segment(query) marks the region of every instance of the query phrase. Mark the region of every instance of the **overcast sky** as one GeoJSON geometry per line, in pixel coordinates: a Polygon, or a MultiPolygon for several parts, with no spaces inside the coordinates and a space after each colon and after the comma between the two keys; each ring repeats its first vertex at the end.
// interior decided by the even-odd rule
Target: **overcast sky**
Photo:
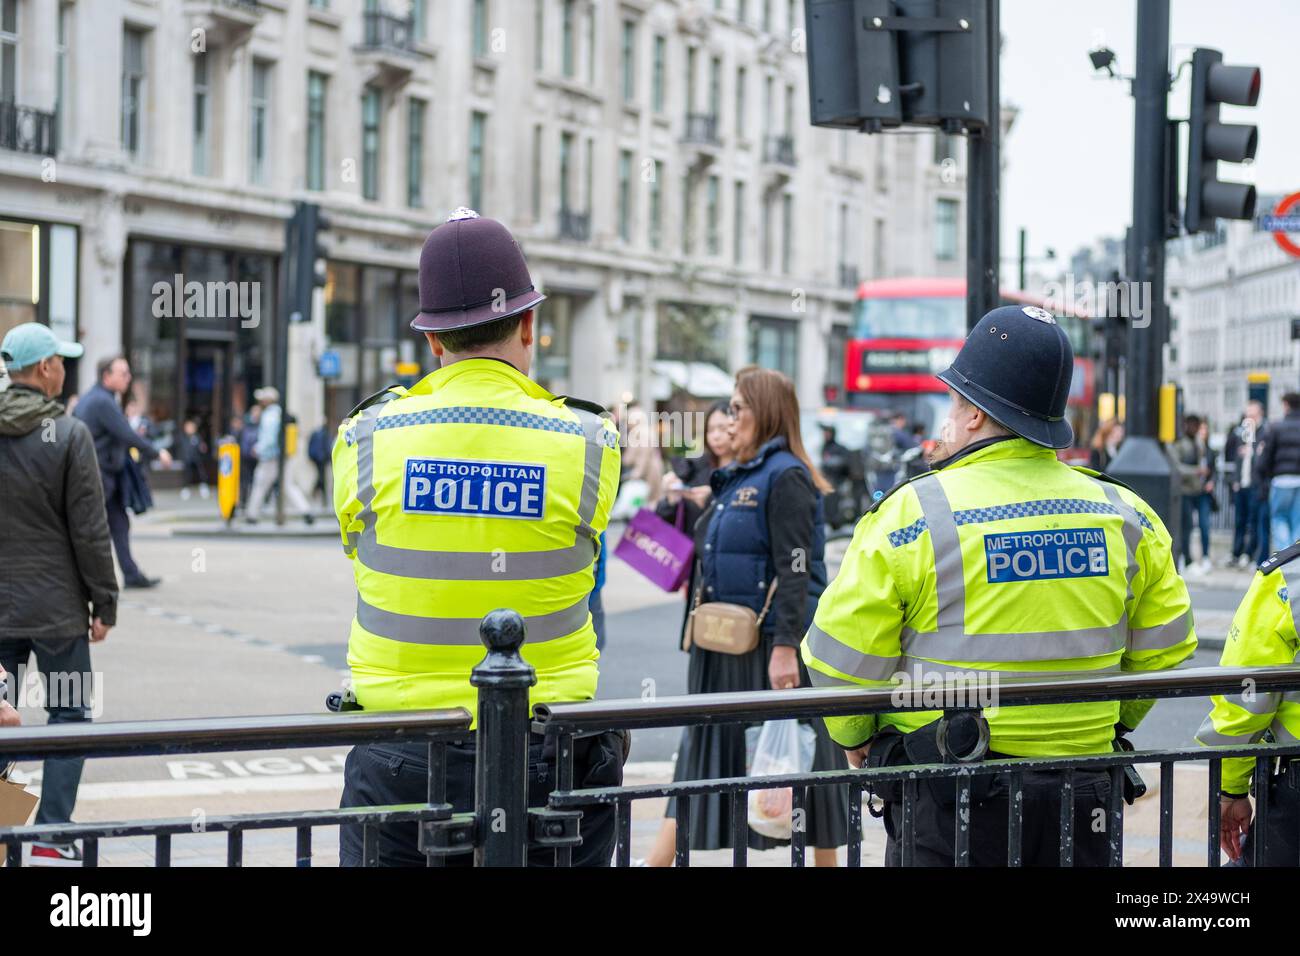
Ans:
{"type": "MultiPolygon", "coordinates": [[[[1001,66],[1002,100],[1020,109],[1015,125],[1003,142],[1002,240],[1003,256],[1015,255],[1018,228],[1028,228],[1030,255],[1039,255],[1049,245],[1064,257],[1101,235],[1121,236],[1132,215],[1133,102],[1127,81],[1097,79],[1086,53],[1101,44],[1117,53],[1116,72],[1130,77],[1135,70],[1136,0],[1002,0],[1001,17],[1004,42],[1001,66]]],[[[1253,179],[1260,194],[1300,191],[1300,0],[1171,0],[1171,71],[1190,57],[1196,45],[1221,49],[1225,63],[1261,66],[1262,78],[1259,105],[1253,109],[1224,107],[1224,121],[1253,121],[1261,128],[1253,179]]],[[[1190,70],[1188,65],[1168,98],[1171,118],[1186,118],[1190,70]]],[[[1222,164],[1220,178],[1247,181],[1236,165],[1222,164]]]]}

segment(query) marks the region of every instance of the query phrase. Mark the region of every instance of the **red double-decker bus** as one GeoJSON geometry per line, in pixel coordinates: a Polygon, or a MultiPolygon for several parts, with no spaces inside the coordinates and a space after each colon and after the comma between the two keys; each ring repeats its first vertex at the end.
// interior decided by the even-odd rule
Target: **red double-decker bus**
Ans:
{"type": "MultiPolygon", "coordinates": [[[[947,387],[935,377],[949,365],[966,338],[966,282],[962,279],[938,278],[898,278],[862,282],[858,289],[853,326],[845,348],[844,405],[881,413],[900,413],[925,427],[927,434],[934,435],[948,410],[947,387]]],[[[1075,367],[1067,413],[1075,430],[1076,447],[1085,447],[1093,427],[1094,390],[1090,340],[1090,321],[1086,316],[1056,313],[1075,350],[1075,367]]],[[[1044,300],[1021,291],[1001,290],[1001,304],[1046,305],[1044,300]]],[[[1062,456],[1074,460],[1078,452],[1062,456]]]]}

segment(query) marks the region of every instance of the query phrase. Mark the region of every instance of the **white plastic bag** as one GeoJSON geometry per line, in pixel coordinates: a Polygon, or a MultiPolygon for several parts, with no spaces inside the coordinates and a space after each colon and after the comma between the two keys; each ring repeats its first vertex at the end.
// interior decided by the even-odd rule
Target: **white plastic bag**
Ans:
{"type": "MultiPolygon", "coordinates": [[[[816,738],[813,728],[794,719],[765,721],[760,731],[748,774],[752,777],[780,774],[807,773],[812,767],[816,738]]],[[[748,791],[748,824],[755,832],[773,839],[790,840],[793,830],[792,807],[792,787],[748,791]]]]}
{"type": "Polygon", "coordinates": [[[620,521],[629,521],[640,508],[644,507],[649,495],[649,484],[642,479],[629,479],[621,484],[614,504],[611,510],[611,520],[620,521]]]}

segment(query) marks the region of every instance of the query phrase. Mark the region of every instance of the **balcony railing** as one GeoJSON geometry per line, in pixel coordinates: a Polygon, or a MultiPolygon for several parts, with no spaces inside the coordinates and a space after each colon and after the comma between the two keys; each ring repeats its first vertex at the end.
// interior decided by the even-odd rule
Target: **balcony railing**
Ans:
{"type": "Polygon", "coordinates": [[[220,0],[221,5],[241,11],[254,14],[260,14],[262,11],[260,0],[220,0]]]}
{"type": "Polygon", "coordinates": [[[774,164],[792,167],[797,166],[794,138],[790,135],[767,135],[764,141],[764,162],[774,164]]]}
{"type": "Polygon", "coordinates": [[[414,17],[402,17],[380,11],[368,11],[363,14],[364,18],[364,32],[362,45],[364,48],[409,51],[413,50],[415,42],[414,17]]]}
{"type": "Polygon", "coordinates": [[[53,157],[57,149],[57,126],[55,114],[9,102],[0,101],[0,149],[53,157]]]}
{"type": "Polygon", "coordinates": [[[565,208],[560,210],[559,227],[559,234],[561,238],[587,242],[590,238],[590,212],[579,212],[565,208]]]}
{"type": "Polygon", "coordinates": [[[686,143],[708,145],[719,145],[720,141],[718,135],[718,120],[716,114],[688,113],[686,117],[685,133],[682,141],[686,143]]]}
{"type": "Polygon", "coordinates": [[[839,283],[840,287],[848,289],[856,289],[859,282],[859,273],[856,266],[841,263],[839,266],[839,283]]]}

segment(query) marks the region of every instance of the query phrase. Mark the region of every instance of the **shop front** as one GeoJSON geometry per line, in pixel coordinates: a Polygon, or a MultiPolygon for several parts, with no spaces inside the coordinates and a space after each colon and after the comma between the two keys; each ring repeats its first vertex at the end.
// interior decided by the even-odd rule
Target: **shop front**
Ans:
{"type": "MultiPolygon", "coordinates": [[[[0,339],[13,327],[30,321],[48,325],[57,336],[68,341],[78,341],[77,263],[79,235],[76,227],[70,225],[0,218],[0,339]]],[[[76,388],[78,360],[67,360],[65,398],[76,388]]]]}

